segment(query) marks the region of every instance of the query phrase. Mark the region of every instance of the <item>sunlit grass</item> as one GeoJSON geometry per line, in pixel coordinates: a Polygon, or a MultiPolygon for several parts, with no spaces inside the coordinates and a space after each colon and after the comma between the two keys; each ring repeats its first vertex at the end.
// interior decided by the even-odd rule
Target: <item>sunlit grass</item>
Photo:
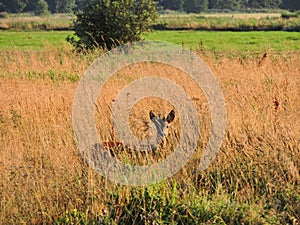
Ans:
{"type": "MultiPolygon", "coordinates": [[[[206,144],[210,126],[208,105],[202,92],[179,71],[164,65],[144,64],[126,68],[118,72],[104,87],[105,94],[98,97],[102,113],[97,121],[97,127],[100,135],[111,139],[112,127],[110,120],[110,104],[120,89],[130,81],[139,77],[154,74],[172,79],[185,89],[194,99],[201,123],[201,138],[198,143],[198,150],[188,165],[171,178],[161,183],[145,187],[130,187],[113,184],[99,175],[83,161],[76,144],[72,128],[72,103],[78,80],[91,62],[99,56],[100,52],[86,55],[73,52],[70,46],[57,47],[49,46],[39,50],[22,50],[18,49],[0,50],[0,83],[0,220],[0,224],[71,224],[89,224],[93,223],[114,224],[153,224],[157,223],[190,224],[195,223],[218,224],[297,224],[299,220],[300,181],[299,172],[300,159],[299,144],[300,129],[298,121],[300,107],[299,94],[299,70],[300,58],[297,52],[283,52],[279,54],[269,49],[263,61],[261,53],[243,53],[231,58],[223,54],[205,50],[197,52],[212,70],[219,82],[225,98],[227,113],[227,125],[226,134],[219,155],[206,171],[197,171],[202,151],[206,144]]],[[[163,101],[157,103],[152,99],[146,99],[136,105],[130,121],[133,123],[132,129],[138,129],[150,122],[148,116],[149,108],[161,113],[169,112],[170,105],[163,101]]],[[[177,117],[173,129],[181,124],[177,117]]],[[[169,146],[176,144],[175,140],[169,146]]]]}

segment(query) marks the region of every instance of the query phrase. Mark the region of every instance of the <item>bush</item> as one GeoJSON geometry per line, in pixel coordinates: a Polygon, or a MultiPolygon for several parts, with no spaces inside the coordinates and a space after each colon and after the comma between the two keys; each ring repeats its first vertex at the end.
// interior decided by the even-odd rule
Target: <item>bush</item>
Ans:
{"type": "Polygon", "coordinates": [[[4,11],[5,12],[0,12],[0,18],[8,18],[8,13],[4,11]]]}
{"type": "Polygon", "coordinates": [[[157,17],[157,10],[154,1],[150,0],[93,0],[90,5],[81,12],[77,13],[77,18],[74,22],[74,26],[75,36],[68,36],[67,41],[71,43],[77,50],[90,49],[101,47],[109,50],[114,47],[126,43],[140,40],[140,35],[145,32],[151,30],[153,23],[157,17]]]}
{"type": "Polygon", "coordinates": [[[297,18],[299,15],[295,13],[282,13],[281,16],[283,19],[297,18]]]}

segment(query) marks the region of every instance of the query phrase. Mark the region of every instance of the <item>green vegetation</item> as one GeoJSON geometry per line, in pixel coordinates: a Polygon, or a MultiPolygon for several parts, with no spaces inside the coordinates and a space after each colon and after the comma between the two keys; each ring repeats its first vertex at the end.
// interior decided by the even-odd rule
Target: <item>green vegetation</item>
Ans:
{"type": "MultiPolygon", "coordinates": [[[[232,31],[260,31],[264,30],[287,31],[300,31],[300,13],[298,12],[290,13],[286,11],[279,13],[254,13],[256,14],[243,13],[194,14],[174,13],[160,14],[158,21],[153,24],[153,28],[157,30],[209,30],[232,31]]],[[[73,30],[73,25],[74,15],[62,14],[57,14],[44,17],[33,16],[29,14],[18,14],[18,15],[2,13],[0,19],[0,29],[5,30],[12,30],[17,31],[22,30],[73,30]]]]}
{"type": "Polygon", "coordinates": [[[152,24],[154,23],[158,16],[156,7],[152,0],[135,1],[121,0],[94,0],[90,5],[81,12],[76,14],[76,19],[74,22],[74,29],[76,37],[72,36],[68,36],[67,41],[71,43],[77,50],[82,50],[99,48],[109,49],[126,43],[140,40],[140,36],[146,32],[149,32],[152,28],[152,24]]]}
{"type": "Polygon", "coordinates": [[[194,31],[157,31],[159,32],[154,32],[145,37],[148,40],[159,40],[171,42],[184,45],[186,47],[193,49],[215,50],[219,51],[242,50],[256,50],[254,51],[272,49],[277,51],[290,50],[300,50],[300,33],[286,32],[216,32],[194,31]]]}
{"type": "Polygon", "coordinates": [[[295,11],[297,12],[291,12],[293,13],[290,12],[282,13],[281,17],[285,19],[297,18],[300,17],[300,11],[295,11]]]}
{"type": "Polygon", "coordinates": [[[58,14],[47,16],[33,16],[30,14],[5,14],[4,18],[0,18],[0,29],[3,30],[22,31],[26,30],[26,31],[55,30],[70,30],[72,27],[72,21],[75,17],[72,15],[62,14],[58,14]]]}
{"type": "MultiPolygon", "coordinates": [[[[81,224],[89,224],[95,221],[101,221],[103,225],[116,224],[208,224],[280,224],[283,220],[279,218],[267,209],[270,205],[261,205],[257,199],[249,203],[236,201],[234,195],[225,192],[220,182],[215,188],[209,197],[203,192],[196,194],[196,191],[187,194],[182,198],[183,189],[184,184],[177,184],[175,180],[172,182],[165,182],[145,188],[131,188],[130,191],[126,191],[122,188],[117,188],[111,191],[109,198],[113,201],[107,203],[107,208],[110,213],[109,215],[102,215],[92,219],[87,216],[84,212],[80,212],[76,209],[66,211],[64,216],[55,222],[55,224],[64,224],[70,222],[81,224]],[[119,194],[123,192],[129,192],[127,196],[128,202],[120,204],[117,201],[123,197],[119,194]],[[117,221],[113,218],[118,218],[117,221]]],[[[300,196],[296,194],[296,190],[291,189],[287,189],[286,192],[278,193],[278,201],[289,201],[295,207],[295,202],[300,196]]],[[[283,212],[278,209],[278,214],[283,212]]]]}
{"type": "MultiPolygon", "coordinates": [[[[80,8],[81,6],[85,8],[87,0],[80,0],[75,2],[75,0],[25,0],[27,1],[21,0],[2,0],[0,3],[0,12],[5,11],[11,13],[29,12],[33,12],[34,14],[39,15],[48,14],[49,12],[54,13],[71,13],[75,10],[80,8]]],[[[89,0],[87,1],[90,2],[89,0]]]]}
{"type": "MultiPolygon", "coordinates": [[[[289,50],[291,51],[300,49],[300,33],[296,32],[218,32],[196,31],[155,31],[143,37],[147,40],[158,40],[176,43],[176,44],[183,45],[188,48],[202,50],[225,51],[245,50],[256,51],[273,50],[280,51],[289,50]]],[[[0,49],[16,48],[19,49],[40,49],[46,46],[51,46],[70,45],[64,40],[68,35],[72,35],[70,31],[57,31],[49,32],[45,31],[37,32],[18,32],[2,31],[0,34],[0,49]]]]}
{"type": "Polygon", "coordinates": [[[278,31],[282,30],[295,31],[300,31],[300,18],[299,14],[293,13],[295,14],[288,13],[281,16],[277,13],[273,13],[269,14],[189,14],[161,15],[158,22],[154,27],[157,29],[166,30],[164,29],[183,30],[191,29],[196,30],[209,30],[232,31],[278,31]],[[287,15],[294,15],[286,20],[287,15]]]}
{"type": "Polygon", "coordinates": [[[185,0],[183,3],[182,7],[185,12],[190,13],[197,13],[206,11],[208,9],[209,1],[210,0],[185,0]]]}
{"type": "Polygon", "coordinates": [[[39,49],[43,48],[47,46],[53,46],[66,45],[67,43],[64,39],[72,32],[68,31],[49,31],[27,32],[14,32],[0,31],[0,48],[3,49],[17,48],[18,49],[39,49]]]}
{"type": "MultiPolygon", "coordinates": [[[[252,10],[252,11],[260,9],[268,10],[273,9],[284,9],[295,10],[300,9],[300,5],[299,1],[293,0],[237,0],[191,0],[153,0],[157,3],[159,10],[174,10],[179,11],[183,10],[187,12],[200,12],[209,10],[230,11],[252,10]]],[[[93,3],[93,0],[23,0],[2,0],[0,3],[0,11],[6,11],[11,13],[28,12],[33,12],[37,14],[41,13],[40,9],[43,9],[42,12],[48,11],[52,13],[70,13],[82,10],[89,5],[93,3]]]]}

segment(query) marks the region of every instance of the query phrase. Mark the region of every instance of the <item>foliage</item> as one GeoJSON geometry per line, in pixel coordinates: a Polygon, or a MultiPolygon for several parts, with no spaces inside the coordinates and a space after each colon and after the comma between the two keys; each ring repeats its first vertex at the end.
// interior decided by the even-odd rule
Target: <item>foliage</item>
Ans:
{"type": "Polygon", "coordinates": [[[48,14],[48,5],[46,1],[44,0],[36,0],[35,5],[34,3],[34,8],[33,13],[34,11],[35,15],[44,15],[48,14]]]}
{"type": "MultiPolygon", "coordinates": [[[[184,5],[188,6],[195,5],[197,9],[192,10],[192,7],[186,7],[186,12],[190,12],[194,11],[197,12],[202,11],[207,8],[211,10],[230,10],[234,11],[254,9],[287,9],[291,11],[300,10],[300,1],[294,0],[208,0],[208,5],[206,8],[206,0],[156,0],[158,6],[166,10],[177,10],[181,11],[184,5]],[[200,6],[201,10],[198,9],[200,6]]],[[[45,0],[49,7],[49,11],[52,13],[70,13],[80,11],[87,7],[91,4],[92,0],[45,0]]],[[[12,13],[28,12],[33,11],[30,5],[32,5],[35,0],[2,0],[0,3],[0,11],[6,11],[12,13]]]]}
{"type": "Polygon", "coordinates": [[[287,9],[292,10],[290,11],[300,10],[300,1],[292,0],[282,0],[282,4],[281,7],[287,9]]]}
{"type": "Polygon", "coordinates": [[[2,0],[0,3],[0,11],[6,11],[10,13],[19,13],[23,11],[25,9],[26,5],[26,1],[24,0],[2,0]]]}
{"type": "MultiPolygon", "coordinates": [[[[6,12],[0,12],[0,19],[7,18],[8,18],[8,15],[10,15],[6,12]]],[[[0,4],[1,4],[1,3],[0,2],[0,4]]],[[[0,5],[0,7],[1,7],[1,6],[0,5]]]]}
{"type": "Polygon", "coordinates": [[[65,215],[66,216],[62,217],[58,220],[54,222],[54,225],[69,224],[83,225],[86,224],[86,217],[84,213],[79,213],[77,209],[72,209],[74,210],[66,210],[65,215]]]}
{"type": "Polygon", "coordinates": [[[132,0],[94,0],[90,5],[81,12],[77,13],[77,18],[74,23],[74,29],[76,37],[72,36],[67,37],[67,41],[74,45],[77,50],[88,49],[93,49],[100,47],[107,49],[110,49],[115,46],[134,41],[140,40],[140,35],[151,30],[152,24],[157,17],[156,4],[151,0],[142,0],[138,1],[132,0]]]}
{"type": "Polygon", "coordinates": [[[208,0],[186,0],[183,5],[183,8],[185,12],[190,13],[199,13],[207,10],[208,8],[208,0]]]}
{"type": "Polygon", "coordinates": [[[279,8],[280,4],[281,4],[282,0],[267,0],[263,1],[263,4],[262,4],[264,8],[279,8]]]}
{"type": "MultiPolygon", "coordinates": [[[[204,10],[193,9],[191,5],[195,5],[196,8],[199,7],[203,9],[224,10],[230,10],[234,11],[250,9],[274,9],[283,8],[291,10],[295,10],[300,9],[300,1],[290,0],[208,0],[208,7],[206,7],[207,2],[200,1],[200,5],[197,6],[197,0],[183,0],[183,10],[187,12],[198,12],[204,10]]],[[[178,4],[179,0],[175,1],[167,0],[159,0],[158,2],[161,7],[162,5],[164,9],[179,10],[178,4]]]]}
{"type": "Polygon", "coordinates": [[[300,17],[300,12],[294,13],[289,13],[291,12],[287,13],[282,13],[281,16],[282,18],[287,19],[296,18],[300,17]]]}
{"type": "Polygon", "coordinates": [[[88,6],[91,2],[93,0],[76,0],[76,10],[78,11],[82,10],[88,6]]]}
{"type": "Polygon", "coordinates": [[[34,13],[34,14],[39,16],[44,15],[45,15],[49,14],[48,8],[49,9],[48,3],[44,0],[30,0],[26,6],[25,11],[29,11],[34,13]]]}
{"type": "Polygon", "coordinates": [[[160,0],[159,3],[159,5],[163,7],[164,9],[177,10],[181,10],[183,5],[185,1],[183,0],[160,0]]]}
{"type": "Polygon", "coordinates": [[[56,5],[55,12],[60,13],[72,13],[74,8],[75,8],[76,4],[75,5],[75,0],[56,0],[56,5]]]}
{"type": "Polygon", "coordinates": [[[48,5],[49,5],[49,9],[51,13],[72,13],[75,7],[76,7],[76,3],[75,0],[46,0],[48,5]]]}
{"type": "Polygon", "coordinates": [[[243,0],[210,0],[209,3],[209,8],[214,9],[220,9],[225,10],[223,9],[230,10],[238,10],[244,8],[246,6],[246,2],[243,0]]]}

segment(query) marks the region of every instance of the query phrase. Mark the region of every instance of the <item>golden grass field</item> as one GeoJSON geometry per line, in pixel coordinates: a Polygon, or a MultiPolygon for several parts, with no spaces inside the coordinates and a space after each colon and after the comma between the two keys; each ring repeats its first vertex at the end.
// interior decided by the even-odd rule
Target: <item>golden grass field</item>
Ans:
{"type": "Polygon", "coordinates": [[[237,14],[231,13],[233,14],[228,13],[230,14],[210,14],[204,15],[209,18],[212,17],[216,17],[218,18],[223,17],[227,17],[243,19],[256,18],[254,19],[269,18],[277,18],[281,17],[281,14],[279,13],[260,13],[242,14],[237,14]]]}
{"type": "MultiPolygon", "coordinates": [[[[102,111],[98,119],[97,127],[102,138],[112,140],[109,107],[119,90],[135,78],[153,74],[171,79],[180,84],[193,99],[198,112],[201,126],[201,137],[199,141],[198,152],[190,163],[175,176],[154,187],[153,193],[165,196],[174,189],[174,183],[178,184],[178,197],[169,219],[174,224],[184,223],[187,218],[208,224],[220,223],[234,219],[238,211],[227,212],[228,202],[243,205],[240,209],[244,217],[234,220],[246,224],[254,224],[283,223],[298,224],[300,220],[299,202],[300,198],[300,125],[299,121],[300,103],[300,54],[285,52],[280,54],[270,51],[260,63],[263,53],[251,54],[241,57],[217,56],[209,52],[197,53],[213,71],[221,87],[226,101],[227,119],[226,134],[219,155],[206,171],[195,172],[203,149],[209,136],[209,108],[202,92],[181,72],[165,65],[141,64],[123,69],[106,84],[103,93],[99,98],[102,111]],[[221,204],[213,217],[203,218],[191,210],[189,202],[204,196],[212,208],[221,204]],[[186,207],[182,212],[178,205],[186,207]]],[[[97,55],[78,55],[66,47],[57,48],[50,47],[39,51],[4,50],[0,52],[0,217],[0,224],[87,224],[97,218],[109,217],[111,224],[123,223],[150,224],[151,219],[150,214],[154,209],[145,207],[149,203],[136,193],[145,193],[146,187],[133,188],[114,184],[104,179],[84,163],[77,148],[72,129],[72,101],[79,81],[74,74],[81,75],[97,55]],[[140,216],[127,212],[141,209],[146,218],[138,223],[140,216]]],[[[149,122],[148,114],[150,109],[165,114],[173,107],[165,101],[150,98],[142,101],[135,106],[130,117],[133,131],[137,136],[143,136],[149,122]]],[[[153,205],[163,211],[168,203],[164,202],[153,205]]],[[[174,123],[174,133],[181,127],[177,117],[174,123]]],[[[177,139],[171,138],[171,147],[177,139]]],[[[208,211],[214,212],[210,207],[208,211]]],[[[163,216],[157,218],[162,220],[163,216]]]]}

